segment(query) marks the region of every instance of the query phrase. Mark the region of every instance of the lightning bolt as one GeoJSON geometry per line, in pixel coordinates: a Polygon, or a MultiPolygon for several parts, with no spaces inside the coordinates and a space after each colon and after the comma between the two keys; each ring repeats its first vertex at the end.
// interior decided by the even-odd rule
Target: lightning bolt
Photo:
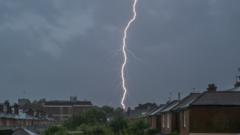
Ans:
{"type": "Polygon", "coordinates": [[[132,17],[127,24],[124,30],[124,33],[122,41],[122,46],[123,62],[121,68],[121,75],[122,85],[123,93],[121,101],[121,105],[124,111],[125,109],[126,111],[126,107],[125,103],[126,95],[128,90],[126,85],[125,72],[126,67],[128,58],[127,53],[127,46],[126,42],[128,34],[128,31],[131,25],[136,19],[137,13],[136,11],[136,7],[138,0],[134,0],[134,2],[132,6],[133,17],[132,15],[132,17]]]}

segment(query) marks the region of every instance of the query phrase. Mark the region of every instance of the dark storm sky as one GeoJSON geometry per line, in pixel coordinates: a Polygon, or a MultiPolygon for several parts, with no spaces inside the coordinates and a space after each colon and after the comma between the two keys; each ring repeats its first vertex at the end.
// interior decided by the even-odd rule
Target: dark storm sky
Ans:
{"type": "MultiPolygon", "coordinates": [[[[91,100],[95,104],[102,105],[104,104],[118,106],[122,92],[120,83],[121,45],[122,32],[131,14],[130,6],[133,0],[40,0],[36,1],[30,0],[1,0],[0,6],[0,101],[7,99],[14,101],[22,97],[33,99],[45,98],[50,99],[66,99],[70,96],[77,96],[81,100],[91,100]]],[[[129,92],[127,99],[127,106],[150,101],[160,103],[165,102],[171,94],[173,99],[179,92],[186,94],[194,89],[199,90],[204,90],[208,83],[216,83],[220,89],[232,88],[237,70],[240,65],[240,0],[140,0],[137,7],[138,15],[136,22],[129,31],[128,46],[129,61],[127,67],[127,77],[129,92]]]]}

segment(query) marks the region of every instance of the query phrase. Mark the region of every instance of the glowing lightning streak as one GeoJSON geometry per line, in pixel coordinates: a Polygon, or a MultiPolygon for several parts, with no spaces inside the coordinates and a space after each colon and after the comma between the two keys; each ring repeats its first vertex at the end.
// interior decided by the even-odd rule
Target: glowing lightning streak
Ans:
{"type": "Polygon", "coordinates": [[[124,92],[121,100],[121,104],[123,109],[126,110],[126,107],[124,102],[125,102],[127,91],[126,83],[125,74],[125,70],[127,62],[128,56],[127,58],[126,48],[127,50],[126,46],[127,47],[126,43],[128,31],[132,23],[135,21],[137,13],[136,11],[136,7],[138,0],[134,0],[134,2],[132,8],[133,12],[133,16],[128,23],[124,30],[124,35],[122,41],[123,42],[122,47],[123,58],[124,58],[121,68],[121,72],[122,86],[124,92]]]}

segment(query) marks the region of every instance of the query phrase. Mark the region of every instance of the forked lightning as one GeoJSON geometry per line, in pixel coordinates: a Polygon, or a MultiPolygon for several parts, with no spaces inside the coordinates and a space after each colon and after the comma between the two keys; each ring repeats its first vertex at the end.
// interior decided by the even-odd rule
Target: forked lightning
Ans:
{"type": "Polygon", "coordinates": [[[137,14],[136,10],[136,6],[138,2],[138,0],[134,0],[134,2],[132,6],[133,15],[132,17],[127,24],[124,30],[124,33],[122,41],[122,46],[123,62],[121,68],[121,77],[122,83],[123,93],[121,101],[121,105],[124,110],[126,110],[126,108],[125,101],[128,90],[126,84],[125,71],[128,58],[127,53],[127,46],[126,42],[128,34],[128,31],[131,25],[136,19],[137,14]]]}

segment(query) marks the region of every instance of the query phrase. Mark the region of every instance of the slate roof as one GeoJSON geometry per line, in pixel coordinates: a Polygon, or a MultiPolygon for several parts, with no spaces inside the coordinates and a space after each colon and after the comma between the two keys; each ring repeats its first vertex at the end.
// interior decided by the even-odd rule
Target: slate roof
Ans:
{"type": "Polygon", "coordinates": [[[17,116],[16,114],[12,114],[0,113],[0,120],[1,118],[5,119],[9,119],[24,120],[48,120],[52,121],[53,119],[46,117],[36,117],[30,116],[25,113],[19,112],[19,113],[17,116]]]}
{"type": "Polygon", "coordinates": [[[239,91],[240,93],[240,87],[235,87],[231,89],[228,90],[231,91],[239,91]]]}
{"type": "Polygon", "coordinates": [[[219,91],[215,92],[206,92],[202,94],[190,105],[197,106],[201,105],[216,106],[240,106],[240,91],[219,91]]]}
{"type": "Polygon", "coordinates": [[[189,95],[181,100],[178,105],[173,108],[173,110],[179,110],[189,107],[191,104],[192,103],[202,94],[200,93],[190,93],[189,95]]]}
{"type": "Polygon", "coordinates": [[[175,106],[179,104],[179,101],[177,100],[175,100],[171,102],[166,105],[161,111],[162,112],[167,112],[172,110],[175,106]]]}
{"type": "Polygon", "coordinates": [[[31,131],[25,128],[24,131],[30,135],[38,135],[38,134],[31,131]]]}
{"type": "Polygon", "coordinates": [[[147,114],[147,110],[134,110],[130,112],[127,117],[130,118],[141,118],[146,116],[147,114]]]}
{"type": "Polygon", "coordinates": [[[163,105],[150,112],[149,113],[148,115],[151,116],[160,114],[163,109],[164,109],[166,105],[163,105]]]}
{"type": "Polygon", "coordinates": [[[61,105],[66,106],[71,105],[69,106],[76,105],[91,105],[93,104],[89,101],[78,101],[74,102],[68,101],[49,101],[45,102],[45,105],[61,105]]]}
{"type": "Polygon", "coordinates": [[[148,108],[140,109],[136,109],[136,108],[133,110],[131,110],[126,113],[126,117],[130,118],[131,119],[138,118],[142,118],[148,116],[154,111],[159,108],[157,107],[151,107],[153,108],[146,107],[148,108]]]}
{"type": "Polygon", "coordinates": [[[20,128],[16,129],[13,133],[13,135],[38,135],[38,134],[31,131],[25,128],[20,128]]]}

